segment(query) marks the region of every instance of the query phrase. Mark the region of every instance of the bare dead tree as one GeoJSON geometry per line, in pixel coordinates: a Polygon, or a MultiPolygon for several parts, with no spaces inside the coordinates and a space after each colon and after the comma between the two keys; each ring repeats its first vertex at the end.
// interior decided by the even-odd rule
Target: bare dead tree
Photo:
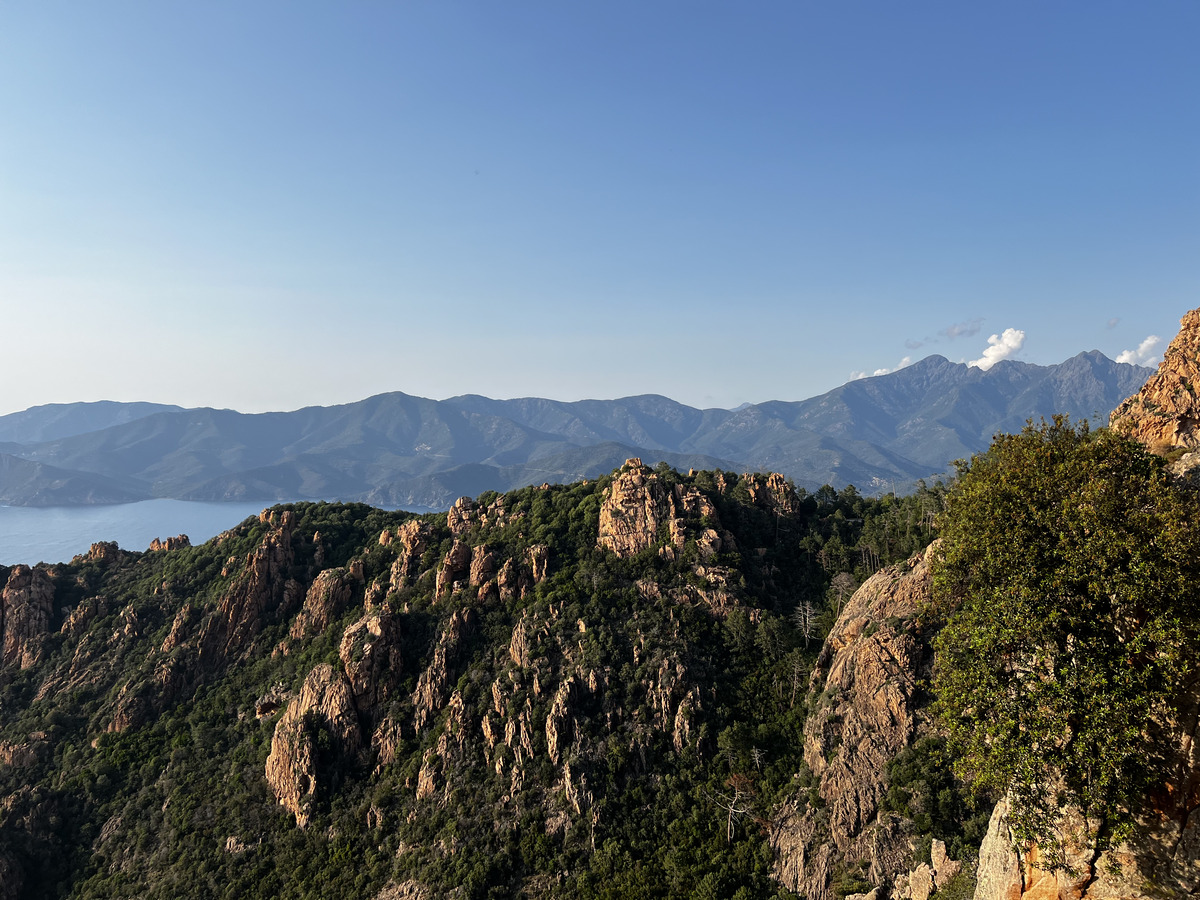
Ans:
{"type": "Polygon", "coordinates": [[[793,614],[793,620],[797,628],[804,637],[806,650],[815,630],[819,609],[809,600],[803,600],[793,614]]]}
{"type": "Polygon", "coordinates": [[[840,614],[843,603],[858,587],[857,583],[852,575],[847,572],[840,572],[831,580],[831,586],[836,598],[836,603],[835,616],[840,614]]]}
{"type": "Polygon", "coordinates": [[[727,843],[732,843],[735,820],[739,817],[753,815],[752,801],[755,793],[751,779],[744,775],[734,774],[724,783],[732,792],[728,794],[720,792],[712,796],[717,805],[727,811],[727,843]]]}

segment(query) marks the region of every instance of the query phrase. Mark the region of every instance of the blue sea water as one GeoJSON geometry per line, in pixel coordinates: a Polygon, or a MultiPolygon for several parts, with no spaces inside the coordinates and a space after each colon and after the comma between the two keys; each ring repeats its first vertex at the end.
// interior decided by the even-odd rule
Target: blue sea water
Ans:
{"type": "Polygon", "coordinates": [[[262,501],[209,503],[162,499],[105,506],[34,508],[22,507],[0,507],[0,565],[47,563],[68,561],[75,555],[86,552],[93,542],[116,541],[122,549],[145,551],[153,539],[187,534],[193,544],[199,544],[257,514],[268,504],[262,501]]]}

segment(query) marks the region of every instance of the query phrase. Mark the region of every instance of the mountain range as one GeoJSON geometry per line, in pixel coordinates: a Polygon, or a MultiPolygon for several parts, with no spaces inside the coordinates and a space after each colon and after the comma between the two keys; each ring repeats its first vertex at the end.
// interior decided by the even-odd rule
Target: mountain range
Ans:
{"type": "Polygon", "coordinates": [[[1096,350],[1048,367],[1005,360],[985,371],[933,355],[894,373],[853,381],[813,399],[750,404],[734,410],[693,408],[658,395],[571,402],[534,398],[498,400],[471,394],[438,401],[392,392],[344,405],[258,414],[147,403],[83,403],[43,405],[0,418],[0,504],[39,506],[129,502],[158,497],[192,500],[356,500],[390,508],[445,509],[459,496],[596,477],[634,456],[675,467],[780,472],[805,489],[853,484],[864,492],[901,491],[947,472],[954,461],[985,449],[996,432],[1019,429],[1025,421],[1061,413],[1105,422],[1113,407],[1143,386],[1154,370],[1112,361],[1096,350]]]}

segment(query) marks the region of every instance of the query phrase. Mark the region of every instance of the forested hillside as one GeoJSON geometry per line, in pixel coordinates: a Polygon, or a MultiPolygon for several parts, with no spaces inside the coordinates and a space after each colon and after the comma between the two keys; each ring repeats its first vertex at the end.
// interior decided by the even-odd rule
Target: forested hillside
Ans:
{"type": "Polygon", "coordinates": [[[834,616],[865,577],[927,545],[943,499],[940,487],[902,498],[866,499],[853,490],[797,493],[780,477],[649,469],[636,461],[593,482],[481,495],[442,514],[417,516],[356,505],[303,504],[276,507],[203,545],[133,553],[103,543],[66,565],[4,570],[0,704],[0,896],[7,898],[436,896],[671,897],[791,896],[774,875],[771,816],[816,794],[803,753],[809,674],[834,616]]]}

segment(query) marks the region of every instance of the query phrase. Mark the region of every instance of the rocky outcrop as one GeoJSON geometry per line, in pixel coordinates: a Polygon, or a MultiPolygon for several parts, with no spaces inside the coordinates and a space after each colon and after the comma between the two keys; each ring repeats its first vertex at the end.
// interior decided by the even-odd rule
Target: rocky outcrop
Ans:
{"type": "Polygon", "coordinates": [[[485,545],[473,547],[469,571],[469,583],[473,586],[482,586],[496,574],[496,557],[485,545]]]}
{"type": "Polygon", "coordinates": [[[296,514],[287,510],[264,510],[259,519],[270,527],[259,544],[249,555],[244,564],[236,557],[227,562],[224,572],[232,576],[232,581],[220,599],[216,616],[208,619],[202,627],[200,637],[201,652],[206,659],[234,659],[248,652],[253,640],[267,623],[293,610],[304,595],[303,585],[291,575],[294,561],[293,534],[296,514]]]}
{"type": "Polygon", "coordinates": [[[462,540],[456,538],[443,560],[442,565],[437,574],[435,592],[435,599],[441,599],[453,592],[459,582],[464,582],[469,578],[472,555],[472,548],[462,540]]]}
{"type": "Polygon", "coordinates": [[[362,586],[362,570],[360,562],[357,567],[328,569],[319,573],[308,590],[301,610],[289,630],[289,638],[301,639],[322,633],[331,623],[335,617],[344,611],[353,600],[356,590],[362,586]]]}
{"type": "Polygon", "coordinates": [[[660,528],[668,522],[671,516],[671,491],[651,470],[642,464],[639,457],[627,460],[619,475],[615,479],[601,507],[599,523],[599,544],[622,558],[633,556],[647,549],[660,540],[660,528]]]}
{"type": "Polygon", "coordinates": [[[191,545],[189,537],[185,534],[167,538],[163,540],[156,537],[151,542],[148,548],[149,552],[166,551],[175,550],[190,547],[191,545]]]}
{"type": "Polygon", "coordinates": [[[455,612],[450,618],[439,637],[431,663],[419,678],[414,696],[414,729],[419,732],[440,709],[449,690],[451,669],[458,656],[466,635],[472,630],[475,620],[473,611],[468,608],[455,612]]]}
{"type": "Polygon", "coordinates": [[[76,634],[86,629],[91,622],[107,614],[109,610],[107,600],[101,596],[87,597],[75,607],[64,611],[64,619],[60,630],[65,634],[70,635],[76,634]]]}
{"type": "Polygon", "coordinates": [[[295,816],[298,827],[305,827],[310,819],[312,805],[322,787],[318,782],[318,772],[321,767],[320,750],[322,742],[318,732],[323,730],[329,737],[335,754],[345,756],[355,753],[361,744],[360,728],[350,683],[343,674],[327,664],[321,664],[312,670],[306,679],[298,697],[290,704],[275,728],[266,767],[266,779],[280,804],[295,816]]]}
{"type": "Polygon", "coordinates": [[[753,504],[781,515],[795,515],[800,509],[801,505],[800,500],[791,484],[781,473],[759,474],[744,474],[741,480],[745,485],[753,504]]]}
{"type": "Polygon", "coordinates": [[[788,805],[775,816],[769,836],[776,855],[775,875],[786,887],[813,900],[833,900],[831,884],[836,871],[847,863],[867,862],[866,878],[876,886],[888,885],[907,871],[913,848],[899,818],[881,811],[880,804],[886,792],[886,764],[910,743],[925,723],[920,682],[929,672],[932,651],[917,629],[915,616],[929,592],[932,548],[902,564],[879,571],[854,594],[829,634],[810,679],[810,712],[805,727],[804,759],[813,776],[821,803],[814,807],[802,801],[788,805]]]}
{"type": "Polygon", "coordinates": [[[400,647],[401,631],[398,619],[389,610],[375,610],[347,628],[340,644],[339,657],[351,686],[357,708],[365,712],[376,710],[390,695],[401,672],[402,660],[400,647]]]}
{"type": "Polygon", "coordinates": [[[1153,450],[1162,451],[1176,447],[1200,449],[1200,308],[1183,315],[1179,332],[1166,351],[1157,373],[1151,377],[1137,394],[1121,403],[1110,416],[1110,424],[1113,429],[1132,436],[1153,450]]]}
{"type": "Polygon", "coordinates": [[[374,900],[427,900],[431,896],[429,890],[417,881],[409,880],[401,883],[392,882],[387,885],[375,896],[374,900]]]}
{"type": "Polygon", "coordinates": [[[928,900],[931,894],[943,889],[962,871],[962,864],[948,857],[944,842],[935,839],[931,842],[931,863],[922,863],[906,875],[901,875],[896,878],[891,894],[894,900],[928,900]]]}
{"type": "Polygon", "coordinates": [[[447,513],[447,524],[452,534],[457,538],[475,527],[487,527],[501,525],[521,516],[513,516],[506,507],[507,499],[502,495],[497,497],[489,503],[478,503],[468,497],[462,497],[457,500],[447,513]]]}
{"type": "Polygon", "coordinates": [[[400,526],[394,533],[386,532],[388,539],[386,544],[395,547],[397,555],[390,572],[390,589],[397,592],[412,585],[419,574],[420,559],[429,546],[432,535],[432,527],[424,520],[412,519],[400,526]]]}
{"type": "Polygon", "coordinates": [[[1200,793],[1197,789],[1197,769],[1193,738],[1185,741],[1185,772],[1175,771],[1168,790],[1147,798],[1147,808],[1141,811],[1139,827],[1131,839],[1116,847],[1098,852],[1092,842],[1097,823],[1087,823],[1075,808],[1064,809],[1058,835],[1066,867],[1051,866],[1037,845],[1016,847],[1007,824],[1008,800],[1001,801],[994,810],[979,856],[975,900],[1154,900],[1165,897],[1194,897],[1200,895],[1200,793]]]}
{"type": "Polygon", "coordinates": [[[54,586],[51,579],[44,570],[19,565],[12,568],[0,598],[0,666],[24,669],[36,665],[41,655],[42,639],[49,629],[53,611],[54,586]]]}
{"type": "Polygon", "coordinates": [[[598,543],[622,558],[631,557],[661,542],[663,554],[673,559],[690,538],[695,538],[701,558],[706,559],[721,551],[735,549],[732,536],[720,529],[717,511],[707,496],[695,487],[678,484],[670,486],[636,457],[627,461],[613,482],[600,510],[598,543]]]}
{"type": "Polygon", "coordinates": [[[127,553],[119,548],[116,541],[92,543],[87,554],[81,554],[73,557],[72,564],[89,563],[98,563],[104,565],[122,561],[128,557],[127,553]]]}

